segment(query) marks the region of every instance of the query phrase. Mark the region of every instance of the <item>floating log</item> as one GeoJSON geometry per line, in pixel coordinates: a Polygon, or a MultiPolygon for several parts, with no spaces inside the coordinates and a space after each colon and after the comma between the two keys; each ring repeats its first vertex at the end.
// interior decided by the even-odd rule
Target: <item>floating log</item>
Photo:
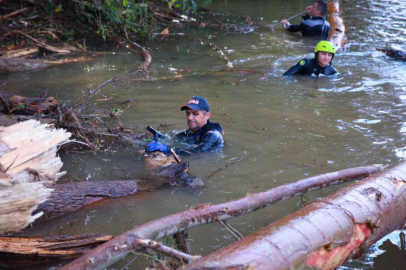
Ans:
{"type": "Polygon", "coordinates": [[[215,269],[220,266],[228,269],[238,266],[254,269],[335,269],[345,261],[393,231],[403,226],[406,218],[406,162],[404,161],[396,165],[364,180],[340,190],[334,194],[322,199],[314,201],[300,210],[267,226],[237,242],[187,265],[184,269],[215,269]]]}
{"type": "Polygon", "coordinates": [[[0,73],[8,73],[20,71],[27,71],[46,68],[52,65],[50,64],[52,63],[48,63],[38,60],[28,59],[24,59],[10,58],[0,57],[0,73]]]}
{"type": "Polygon", "coordinates": [[[87,234],[83,235],[66,235],[51,237],[0,237],[0,267],[10,267],[25,266],[31,264],[35,264],[42,263],[53,260],[71,259],[80,256],[85,253],[104,242],[111,240],[114,236],[103,234],[87,234]]]}
{"type": "Polygon", "coordinates": [[[60,268],[60,270],[75,269],[102,269],[140,247],[136,245],[139,238],[150,239],[156,240],[166,236],[175,234],[200,225],[226,220],[246,214],[263,208],[277,202],[282,201],[306,192],[328,186],[367,176],[380,170],[379,166],[367,166],[365,167],[353,168],[307,178],[294,183],[286,184],[276,188],[263,192],[254,194],[250,194],[243,198],[216,205],[206,204],[202,205],[198,205],[186,211],[161,218],[147,223],[137,227],[127,232],[100,246],[72,262],[60,268]],[[115,247],[124,247],[116,250],[115,247]]]}
{"type": "Polygon", "coordinates": [[[57,108],[59,104],[59,100],[57,100],[52,97],[36,97],[30,98],[17,95],[0,90],[0,112],[5,114],[9,114],[30,115],[42,114],[46,115],[57,112],[57,108]]]}
{"type": "Polygon", "coordinates": [[[345,34],[345,26],[343,20],[340,16],[341,12],[339,8],[339,1],[337,0],[332,0],[328,2],[328,15],[327,20],[329,21],[330,25],[330,29],[329,33],[328,38],[329,41],[334,44],[336,51],[338,51],[342,47],[345,34]]]}
{"type": "Polygon", "coordinates": [[[106,198],[115,198],[132,195],[141,192],[150,191],[180,182],[187,184],[187,180],[185,180],[186,172],[189,166],[188,162],[185,161],[178,164],[174,163],[164,168],[156,177],[152,177],[148,180],[135,180],[113,181],[97,181],[70,183],[56,185],[52,187],[54,189],[50,197],[44,203],[40,204],[34,213],[42,212],[44,214],[35,221],[40,222],[64,215],[79,210],[84,206],[106,198]]]}
{"type": "Polygon", "coordinates": [[[38,213],[31,217],[32,211],[49,196],[52,190],[46,187],[57,180],[64,172],[58,172],[63,165],[60,158],[56,156],[57,146],[68,141],[70,134],[61,129],[57,130],[48,125],[44,125],[34,119],[7,127],[0,127],[0,234],[7,232],[20,230],[42,215],[42,213],[38,213]]]}

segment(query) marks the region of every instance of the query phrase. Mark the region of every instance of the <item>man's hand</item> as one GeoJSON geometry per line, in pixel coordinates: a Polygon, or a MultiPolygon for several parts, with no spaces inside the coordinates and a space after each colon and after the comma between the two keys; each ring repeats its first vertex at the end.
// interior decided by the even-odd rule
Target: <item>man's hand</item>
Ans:
{"type": "Polygon", "coordinates": [[[288,28],[290,24],[289,21],[288,21],[285,19],[280,22],[281,24],[284,28],[288,28]]]}
{"type": "Polygon", "coordinates": [[[310,14],[312,12],[313,6],[310,6],[306,7],[306,11],[305,9],[306,14],[310,14]]]}
{"type": "Polygon", "coordinates": [[[171,147],[165,144],[155,141],[150,143],[146,146],[145,152],[146,151],[148,153],[156,151],[160,151],[166,154],[168,154],[170,151],[171,147]]]}

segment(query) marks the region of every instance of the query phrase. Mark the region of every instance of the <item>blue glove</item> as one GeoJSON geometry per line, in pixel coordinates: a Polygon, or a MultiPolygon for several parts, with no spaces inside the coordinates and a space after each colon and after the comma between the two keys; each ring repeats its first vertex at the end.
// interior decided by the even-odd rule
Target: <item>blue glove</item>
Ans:
{"type": "Polygon", "coordinates": [[[160,151],[166,154],[168,154],[170,151],[171,147],[165,144],[155,141],[150,143],[146,146],[145,152],[146,151],[148,153],[156,151],[160,151]]]}

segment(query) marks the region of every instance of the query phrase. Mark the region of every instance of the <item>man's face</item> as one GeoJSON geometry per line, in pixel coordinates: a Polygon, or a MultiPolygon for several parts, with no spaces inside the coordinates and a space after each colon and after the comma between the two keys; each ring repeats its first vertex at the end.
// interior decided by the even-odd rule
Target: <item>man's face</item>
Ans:
{"type": "Polygon", "coordinates": [[[313,6],[312,10],[310,14],[312,17],[320,16],[320,11],[318,9],[318,4],[316,1],[313,6]]]}
{"type": "Polygon", "coordinates": [[[202,110],[196,111],[198,110],[193,110],[189,108],[187,108],[186,111],[186,117],[188,126],[191,131],[194,132],[201,128],[202,126],[206,124],[208,119],[210,118],[211,114],[210,112],[205,112],[202,110]]]}

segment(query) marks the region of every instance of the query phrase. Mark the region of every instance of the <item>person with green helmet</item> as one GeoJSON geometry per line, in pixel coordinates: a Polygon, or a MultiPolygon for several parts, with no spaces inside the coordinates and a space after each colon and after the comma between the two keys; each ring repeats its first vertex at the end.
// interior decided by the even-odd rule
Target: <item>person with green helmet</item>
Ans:
{"type": "Polygon", "coordinates": [[[333,67],[331,63],[334,57],[335,51],[335,47],[331,42],[327,41],[320,41],[316,46],[314,50],[315,54],[315,58],[311,59],[303,59],[296,64],[283,74],[283,76],[290,76],[299,74],[302,75],[306,75],[315,76],[324,75],[326,76],[336,74],[337,70],[333,67]]]}

